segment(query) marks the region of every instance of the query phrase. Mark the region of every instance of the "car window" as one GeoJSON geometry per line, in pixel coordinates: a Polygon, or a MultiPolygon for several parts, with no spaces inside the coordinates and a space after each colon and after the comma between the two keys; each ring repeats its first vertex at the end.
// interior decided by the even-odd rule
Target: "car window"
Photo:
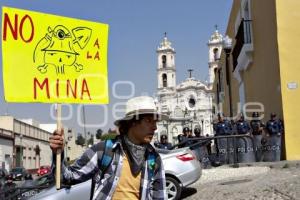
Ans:
{"type": "Polygon", "coordinates": [[[15,172],[20,173],[22,172],[22,168],[14,168],[14,170],[13,168],[11,172],[15,172]]]}

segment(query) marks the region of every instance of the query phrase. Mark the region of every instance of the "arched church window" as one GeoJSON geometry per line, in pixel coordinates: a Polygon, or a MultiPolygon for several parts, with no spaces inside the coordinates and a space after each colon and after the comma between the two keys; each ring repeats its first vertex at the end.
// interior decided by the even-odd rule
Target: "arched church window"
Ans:
{"type": "Polygon", "coordinates": [[[162,76],[163,87],[167,87],[167,76],[168,75],[164,74],[162,76]]]}
{"type": "Polygon", "coordinates": [[[189,102],[189,107],[191,108],[195,108],[194,107],[196,103],[196,100],[192,97],[191,96],[189,100],[188,104],[189,102]]]}
{"type": "Polygon", "coordinates": [[[162,64],[163,68],[166,68],[167,59],[165,54],[164,56],[163,54],[162,59],[162,64]]]}
{"type": "Polygon", "coordinates": [[[218,55],[218,48],[214,48],[213,51],[214,57],[214,61],[215,61],[219,60],[218,55]]]}

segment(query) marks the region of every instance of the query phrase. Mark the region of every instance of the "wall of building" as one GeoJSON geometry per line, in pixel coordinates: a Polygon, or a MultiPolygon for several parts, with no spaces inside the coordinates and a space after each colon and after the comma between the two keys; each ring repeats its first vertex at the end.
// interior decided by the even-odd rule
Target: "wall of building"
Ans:
{"type": "MultiPolygon", "coordinates": [[[[69,129],[67,136],[67,137],[64,138],[68,141],[66,146],[65,149],[66,155],[66,159],[72,161],[70,160],[74,160],[80,157],[86,149],[86,147],[82,147],[82,146],[76,144],[75,142],[77,138],[77,135],[73,129],[69,129]]],[[[95,143],[96,138],[94,136],[94,141],[95,143]]]]}
{"type": "Polygon", "coordinates": [[[279,53],[280,67],[281,87],[283,107],[283,113],[285,125],[285,133],[286,151],[286,155],[288,160],[300,160],[300,151],[299,140],[300,142],[299,126],[298,122],[300,118],[300,107],[299,103],[300,97],[299,87],[300,81],[300,71],[299,58],[300,52],[299,48],[300,44],[299,40],[300,30],[298,23],[300,20],[300,1],[296,0],[276,0],[277,25],[278,29],[278,41],[279,53]]]}
{"type": "Polygon", "coordinates": [[[0,128],[11,131],[13,131],[13,117],[11,116],[0,116],[0,128]]]}
{"type": "MultiPolygon", "coordinates": [[[[42,165],[50,165],[52,160],[52,155],[51,150],[49,146],[49,138],[51,133],[41,129],[35,125],[39,124],[33,120],[25,120],[25,122],[17,119],[11,116],[0,116],[0,127],[8,133],[13,133],[9,136],[14,140],[14,144],[12,143],[8,143],[12,146],[8,147],[13,149],[13,153],[10,155],[13,155],[13,167],[21,165],[28,169],[33,169],[37,168],[42,165]],[[40,155],[37,154],[35,149],[38,145],[40,149],[40,155]]],[[[3,149],[4,144],[0,144],[3,149]]],[[[3,136],[7,137],[7,134],[3,136]]],[[[5,134],[4,132],[0,134],[5,134]]]]}
{"type": "MultiPolygon", "coordinates": [[[[234,0],[227,28],[226,34],[233,38],[233,49],[235,45],[236,30],[239,24],[239,19],[243,18],[243,8],[240,6],[243,6],[245,2],[249,2],[249,9],[252,31],[252,38],[253,51],[250,52],[252,59],[252,61],[245,70],[238,71],[242,81],[243,82],[239,82],[232,72],[231,75],[232,103],[234,117],[241,111],[239,104],[242,100],[239,93],[241,83],[244,85],[244,91],[245,103],[259,103],[263,106],[264,116],[264,120],[267,121],[271,112],[275,112],[282,119],[282,108],[281,93],[279,69],[279,61],[277,41],[277,29],[276,22],[275,1],[273,0],[260,1],[254,0],[234,0]]],[[[225,103],[224,108],[226,114],[229,110],[229,102],[228,89],[225,87],[225,103]]],[[[230,71],[233,71],[232,61],[231,59],[230,71]]],[[[256,106],[254,107],[247,107],[250,108],[259,108],[256,106]]],[[[224,80],[226,80],[225,73],[224,74],[224,80]]],[[[235,69],[236,74],[237,69],[235,69]]]]}
{"type": "Polygon", "coordinates": [[[282,119],[282,110],[281,91],[280,82],[279,61],[277,41],[276,11],[274,0],[260,1],[251,0],[252,4],[251,10],[252,20],[254,49],[253,54],[253,63],[244,74],[246,95],[246,101],[255,101],[259,100],[265,107],[265,120],[268,120],[270,112],[275,112],[282,119]]]}
{"type": "Polygon", "coordinates": [[[2,138],[0,136],[0,166],[2,166],[3,161],[5,164],[5,168],[8,172],[12,167],[13,157],[13,140],[2,138]]]}
{"type": "Polygon", "coordinates": [[[37,140],[35,138],[31,138],[24,136],[20,140],[20,136],[16,136],[15,140],[15,144],[18,146],[23,146],[23,155],[22,159],[23,165],[26,169],[34,169],[38,168],[43,165],[51,165],[52,159],[52,152],[49,146],[49,142],[45,141],[37,140]],[[37,155],[35,149],[37,145],[38,145],[40,149],[40,153],[41,154],[37,155]]]}

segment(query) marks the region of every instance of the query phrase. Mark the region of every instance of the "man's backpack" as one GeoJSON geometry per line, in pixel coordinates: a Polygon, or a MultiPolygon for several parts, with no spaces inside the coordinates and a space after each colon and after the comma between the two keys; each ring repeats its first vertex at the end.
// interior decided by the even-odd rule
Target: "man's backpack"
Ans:
{"type": "MultiPolygon", "coordinates": [[[[114,146],[115,140],[113,139],[109,139],[105,141],[104,148],[100,163],[101,176],[100,179],[102,179],[104,174],[108,168],[111,164],[114,154],[114,152],[112,150],[113,144],[114,146]]],[[[95,182],[94,178],[92,178],[91,185],[91,191],[90,200],[94,199],[93,198],[94,190],[95,186],[95,182]]]]}

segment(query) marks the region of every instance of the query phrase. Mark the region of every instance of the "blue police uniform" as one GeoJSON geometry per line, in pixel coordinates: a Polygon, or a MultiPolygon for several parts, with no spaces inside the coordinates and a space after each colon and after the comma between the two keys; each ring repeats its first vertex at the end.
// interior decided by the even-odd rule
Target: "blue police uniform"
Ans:
{"type": "Polygon", "coordinates": [[[167,149],[170,150],[172,146],[171,143],[159,143],[158,145],[157,143],[157,148],[163,149],[167,149]]]}
{"type": "Polygon", "coordinates": [[[269,120],[266,125],[267,130],[270,135],[281,135],[283,130],[282,122],[279,120],[269,120]]]}
{"type": "Polygon", "coordinates": [[[219,136],[230,135],[232,134],[232,128],[231,123],[227,120],[223,120],[221,123],[220,121],[214,125],[215,135],[215,136],[219,136]]]}
{"type": "Polygon", "coordinates": [[[236,123],[236,127],[238,135],[239,134],[247,134],[250,130],[250,126],[248,122],[244,120],[238,120],[236,123]]]}
{"type": "MultiPolygon", "coordinates": [[[[236,140],[237,150],[236,148],[237,154],[238,162],[241,163],[255,162],[256,161],[253,144],[250,138],[244,137],[242,138],[237,138],[236,140]]],[[[242,135],[244,135],[250,132],[250,126],[248,122],[243,119],[240,119],[235,123],[236,127],[237,134],[242,135]]]]}
{"type": "MultiPolygon", "coordinates": [[[[233,161],[231,153],[232,143],[231,139],[221,138],[217,139],[216,140],[216,146],[217,150],[218,158],[221,164],[230,163],[233,161]],[[228,151],[229,149],[229,153],[228,151]]],[[[217,122],[219,123],[214,124],[215,136],[222,136],[231,135],[232,133],[232,128],[231,124],[228,120],[224,120],[222,121],[217,122]]]]}

